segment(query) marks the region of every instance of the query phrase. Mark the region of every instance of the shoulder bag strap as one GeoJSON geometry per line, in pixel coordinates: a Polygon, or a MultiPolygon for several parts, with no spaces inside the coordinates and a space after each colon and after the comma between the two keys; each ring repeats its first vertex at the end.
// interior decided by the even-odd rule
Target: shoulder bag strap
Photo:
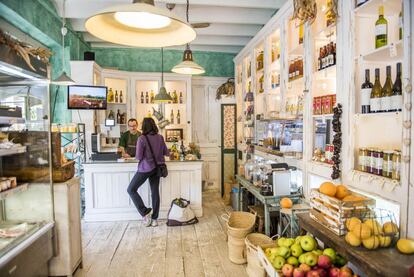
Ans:
{"type": "Polygon", "coordinates": [[[147,135],[144,135],[145,138],[149,147],[152,157],[156,166],[157,168],[158,166],[158,164],[153,151],[152,147],[148,138],[147,135]]]}

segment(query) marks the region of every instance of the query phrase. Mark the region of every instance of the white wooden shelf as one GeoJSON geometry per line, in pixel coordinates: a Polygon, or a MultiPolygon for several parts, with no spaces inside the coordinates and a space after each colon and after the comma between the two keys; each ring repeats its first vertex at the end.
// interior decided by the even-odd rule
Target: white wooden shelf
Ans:
{"type": "Polygon", "coordinates": [[[400,112],[382,112],[378,113],[357,113],[354,115],[356,119],[362,118],[360,119],[369,118],[385,118],[383,117],[390,118],[394,118],[399,119],[402,115],[402,113],[400,112]]]}
{"type": "Polygon", "coordinates": [[[13,155],[18,154],[25,153],[27,150],[26,146],[18,146],[20,147],[16,147],[9,149],[0,149],[0,157],[5,156],[13,155]]]}
{"type": "Polygon", "coordinates": [[[303,169],[303,159],[299,159],[288,157],[281,156],[269,153],[268,153],[255,149],[254,151],[254,155],[256,155],[264,159],[271,160],[280,163],[286,163],[290,166],[293,166],[301,170],[303,169]]]}
{"type": "Polygon", "coordinates": [[[308,171],[313,175],[319,176],[327,179],[331,180],[331,177],[333,165],[326,163],[319,162],[315,161],[309,161],[308,164],[308,171]]]}
{"type": "Polygon", "coordinates": [[[271,71],[280,71],[280,59],[275,60],[274,62],[272,62],[270,67],[271,71]]]}
{"type": "Polygon", "coordinates": [[[303,56],[304,54],[304,48],[303,43],[302,43],[298,45],[294,48],[289,51],[289,55],[299,56],[303,56]]]}
{"type": "Polygon", "coordinates": [[[128,105],[125,103],[111,102],[107,102],[108,105],[128,105]]]}
{"type": "Polygon", "coordinates": [[[316,121],[316,119],[320,119],[324,120],[331,119],[333,118],[333,114],[324,114],[320,115],[312,115],[312,116],[316,121]]]}
{"type": "Polygon", "coordinates": [[[288,89],[294,87],[298,86],[299,85],[303,85],[304,87],[304,77],[300,77],[300,78],[295,79],[291,81],[288,81],[288,89]]]}
{"type": "Polygon", "coordinates": [[[392,42],[387,45],[382,47],[360,55],[355,57],[356,61],[360,58],[365,61],[370,62],[392,62],[399,61],[403,59],[403,45],[402,40],[400,40],[396,42],[392,42]],[[395,55],[391,56],[391,52],[396,52],[395,55]],[[395,48],[395,50],[391,49],[395,48]]]}
{"type": "Polygon", "coordinates": [[[314,37],[315,40],[324,41],[336,41],[336,25],[332,25],[316,31],[316,33],[314,37]]]}
{"type": "Polygon", "coordinates": [[[398,16],[398,15],[401,10],[401,1],[391,0],[371,0],[356,8],[355,9],[354,11],[357,16],[369,16],[378,17],[378,9],[380,5],[384,6],[384,15],[387,16],[393,15],[394,16],[398,16]]]}
{"type": "Polygon", "coordinates": [[[335,65],[316,71],[313,74],[313,79],[316,80],[331,79],[335,79],[336,77],[336,65],[335,65]]]}

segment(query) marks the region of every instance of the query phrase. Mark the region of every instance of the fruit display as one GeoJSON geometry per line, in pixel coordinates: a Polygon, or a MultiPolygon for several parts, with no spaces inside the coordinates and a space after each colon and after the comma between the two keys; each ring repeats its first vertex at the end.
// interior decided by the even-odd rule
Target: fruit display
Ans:
{"type": "MultiPolygon", "coordinates": [[[[311,236],[307,235],[294,238],[286,238],[282,237],[277,240],[277,247],[273,247],[265,248],[264,251],[266,258],[272,265],[272,270],[276,270],[279,276],[293,277],[332,276],[354,276],[352,270],[346,266],[347,262],[344,258],[337,254],[335,250],[331,248],[319,249],[317,241],[311,236]]],[[[276,275],[269,272],[267,273],[272,276],[276,275]]]]}
{"type": "Polygon", "coordinates": [[[370,218],[363,220],[356,217],[352,217],[347,219],[345,223],[348,232],[345,236],[345,241],[350,245],[356,247],[362,246],[367,249],[372,250],[379,248],[383,248],[390,247],[395,241],[398,236],[399,230],[397,225],[391,221],[388,221],[382,224],[375,218],[370,218]]]}
{"type": "Polygon", "coordinates": [[[408,239],[399,239],[396,245],[398,250],[403,254],[414,254],[414,240],[408,239]]]}
{"type": "Polygon", "coordinates": [[[312,189],[310,195],[310,201],[311,207],[310,216],[317,221],[338,235],[344,235],[348,232],[345,224],[345,220],[355,215],[364,215],[368,216],[371,210],[375,204],[375,200],[369,198],[353,191],[349,190],[345,185],[341,184],[337,185],[331,182],[323,182],[318,189],[312,189]]]}

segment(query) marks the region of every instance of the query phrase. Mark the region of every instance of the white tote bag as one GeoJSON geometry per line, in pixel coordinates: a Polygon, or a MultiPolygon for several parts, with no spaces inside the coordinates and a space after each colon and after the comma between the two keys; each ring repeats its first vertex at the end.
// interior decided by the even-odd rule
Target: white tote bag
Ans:
{"type": "Polygon", "coordinates": [[[198,220],[194,213],[191,209],[189,205],[190,201],[187,200],[182,198],[177,198],[172,201],[170,209],[168,215],[167,225],[170,226],[180,226],[194,224],[198,222],[198,220]]]}

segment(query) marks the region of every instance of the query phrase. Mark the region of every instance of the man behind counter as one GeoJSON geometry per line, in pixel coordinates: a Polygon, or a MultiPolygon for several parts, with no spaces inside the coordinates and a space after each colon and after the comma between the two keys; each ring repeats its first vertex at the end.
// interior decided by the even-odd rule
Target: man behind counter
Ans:
{"type": "Polygon", "coordinates": [[[141,134],[138,130],[138,123],[136,119],[132,118],[128,120],[128,128],[129,130],[121,135],[119,142],[119,146],[118,148],[121,153],[123,158],[135,157],[137,140],[138,138],[141,134]]]}

